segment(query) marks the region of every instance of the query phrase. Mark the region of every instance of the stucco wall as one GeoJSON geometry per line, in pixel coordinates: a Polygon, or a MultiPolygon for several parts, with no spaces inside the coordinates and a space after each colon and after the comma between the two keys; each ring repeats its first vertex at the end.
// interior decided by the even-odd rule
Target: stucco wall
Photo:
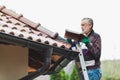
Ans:
{"type": "Polygon", "coordinates": [[[26,75],[27,74],[28,62],[28,49],[26,48],[21,47],[17,46],[5,45],[1,45],[0,43],[0,80],[17,80],[22,77],[26,75]]]}

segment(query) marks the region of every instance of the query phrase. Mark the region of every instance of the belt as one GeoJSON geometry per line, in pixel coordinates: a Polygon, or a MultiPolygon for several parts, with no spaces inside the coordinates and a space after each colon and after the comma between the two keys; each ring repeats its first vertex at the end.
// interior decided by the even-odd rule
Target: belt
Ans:
{"type": "Polygon", "coordinates": [[[91,60],[89,61],[85,61],[86,68],[88,66],[94,66],[95,64],[95,60],[91,60]]]}
{"type": "MultiPolygon", "coordinates": [[[[95,60],[88,60],[90,61],[85,61],[86,68],[87,67],[95,66],[95,60]]],[[[76,62],[76,64],[80,72],[82,69],[80,63],[81,62],[76,62]]]]}
{"type": "MultiPolygon", "coordinates": [[[[95,64],[95,60],[88,60],[90,61],[85,61],[86,68],[88,66],[94,66],[95,64]]],[[[76,62],[79,67],[81,67],[80,62],[81,61],[77,62],[79,61],[76,62]]]]}

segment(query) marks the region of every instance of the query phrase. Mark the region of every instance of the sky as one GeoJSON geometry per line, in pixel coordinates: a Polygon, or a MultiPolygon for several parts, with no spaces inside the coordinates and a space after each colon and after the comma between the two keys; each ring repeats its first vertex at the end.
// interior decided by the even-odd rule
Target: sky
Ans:
{"type": "Polygon", "coordinates": [[[89,17],[93,19],[94,21],[94,28],[93,26],[94,31],[100,34],[101,35],[102,43],[102,51],[101,60],[114,59],[120,59],[120,35],[119,37],[120,32],[119,28],[120,26],[119,22],[120,17],[120,13],[119,9],[120,5],[119,4],[119,0],[0,0],[0,5],[4,5],[7,8],[12,10],[19,14],[23,14],[23,16],[37,23],[39,23],[43,26],[54,32],[58,32],[60,36],[64,37],[64,34],[66,29],[73,30],[79,32],[81,32],[81,28],[80,23],[81,25],[81,19],[85,17],[89,17]]]}

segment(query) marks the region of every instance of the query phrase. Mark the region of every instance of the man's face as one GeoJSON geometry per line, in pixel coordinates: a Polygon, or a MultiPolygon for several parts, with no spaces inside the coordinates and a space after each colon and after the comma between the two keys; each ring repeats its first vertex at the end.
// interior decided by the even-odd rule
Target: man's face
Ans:
{"type": "Polygon", "coordinates": [[[92,28],[92,25],[87,21],[89,20],[82,20],[81,23],[81,28],[83,33],[87,35],[89,34],[92,28]]]}

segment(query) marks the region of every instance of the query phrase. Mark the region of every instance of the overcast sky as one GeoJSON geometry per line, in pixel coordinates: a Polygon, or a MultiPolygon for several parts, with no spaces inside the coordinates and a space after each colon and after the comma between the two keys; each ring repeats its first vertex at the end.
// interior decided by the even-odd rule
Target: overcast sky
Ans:
{"type": "Polygon", "coordinates": [[[81,19],[85,17],[89,17],[93,18],[94,22],[94,30],[101,35],[102,43],[102,56],[101,58],[102,60],[107,59],[120,59],[120,35],[119,37],[120,31],[120,8],[119,0],[0,0],[0,5],[3,5],[19,14],[23,14],[24,16],[25,17],[37,23],[39,22],[41,25],[53,31],[54,32],[58,32],[60,36],[64,37],[65,28],[66,29],[68,29],[81,32],[80,23],[81,19]]]}

